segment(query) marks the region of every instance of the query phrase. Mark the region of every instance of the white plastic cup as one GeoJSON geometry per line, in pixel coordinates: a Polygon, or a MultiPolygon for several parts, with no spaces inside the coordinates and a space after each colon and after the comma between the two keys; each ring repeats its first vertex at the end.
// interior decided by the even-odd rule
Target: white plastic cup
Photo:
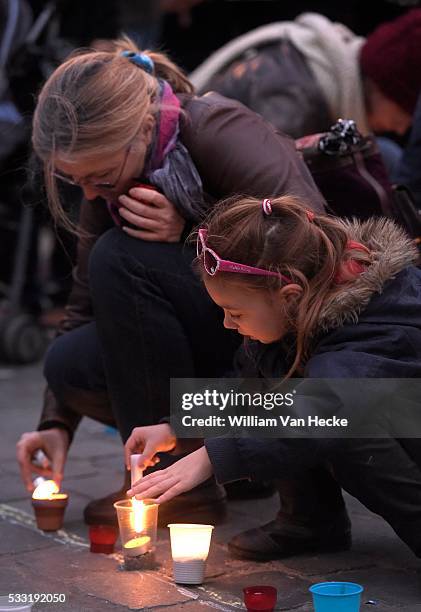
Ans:
{"type": "Polygon", "coordinates": [[[173,560],[173,573],[174,581],[178,584],[202,584],[204,580],[206,565],[206,561],[202,559],[192,559],[194,560],[178,561],[173,560]]]}
{"type": "Polygon", "coordinates": [[[208,556],[213,527],[212,525],[192,524],[169,524],[173,565],[174,582],[181,584],[202,584],[204,580],[206,561],[208,556]]]}
{"type": "Polygon", "coordinates": [[[29,603],[25,603],[9,602],[8,595],[4,596],[0,596],[0,612],[31,612],[33,604],[29,603]]]}

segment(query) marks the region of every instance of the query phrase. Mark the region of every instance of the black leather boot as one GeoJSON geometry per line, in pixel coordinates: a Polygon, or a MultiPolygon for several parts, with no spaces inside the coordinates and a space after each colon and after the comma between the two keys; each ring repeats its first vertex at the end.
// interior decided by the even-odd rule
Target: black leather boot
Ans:
{"type": "Polygon", "coordinates": [[[228,548],[233,557],[257,561],[266,561],[285,558],[299,554],[314,552],[337,552],[351,549],[352,542],[351,524],[347,513],[344,509],[341,513],[316,524],[302,521],[297,517],[280,513],[276,519],[265,525],[241,533],[233,538],[228,544],[228,548]]]}

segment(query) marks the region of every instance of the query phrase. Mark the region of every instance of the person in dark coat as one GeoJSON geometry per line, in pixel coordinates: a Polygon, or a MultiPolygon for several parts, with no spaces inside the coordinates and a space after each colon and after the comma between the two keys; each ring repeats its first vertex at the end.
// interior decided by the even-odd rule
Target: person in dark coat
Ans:
{"type": "MultiPolygon", "coordinates": [[[[296,410],[349,420],[367,418],[370,428],[357,430],[366,437],[344,437],[340,428],[334,437],[262,438],[220,436],[206,439],[203,447],[171,466],[147,476],[127,493],[141,497],[152,497],[163,503],[214,474],[220,484],[242,479],[278,478],[282,509],[274,522],[238,535],[228,545],[234,555],[255,560],[279,558],[301,552],[349,549],[351,542],[351,528],[341,491],[345,489],[374,512],[382,516],[417,556],[421,557],[421,456],[415,421],[410,421],[404,438],[398,427],[408,417],[406,398],[389,392],[399,388],[398,379],[419,379],[421,375],[421,271],[415,265],[417,250],[401,229],[390,220],[344,221],[311,212],[303,204],[284,197],[272,200],[240,199],[221,204],[199,232],[198,265],[210,297],[224,309],[224,325],[248,338],[238,376],[285,380],[299,376],[300,398],[296,410]],[[315,379],[341,379],[326,396],[311,392],[315,379]],[[365,379],[378,387],[377,403],[365,393],[365,379]],[[386,387],[375,379],[392,379],[386,387]]],[[[126,456],[141,451],[139,464],[148,466],[162,446],[170,450],[177,440],[168,422],[152,428],[135,428],[126,444],[126,456]]],[[[411,409],[420,412],[417,395],[411,409]]]]}

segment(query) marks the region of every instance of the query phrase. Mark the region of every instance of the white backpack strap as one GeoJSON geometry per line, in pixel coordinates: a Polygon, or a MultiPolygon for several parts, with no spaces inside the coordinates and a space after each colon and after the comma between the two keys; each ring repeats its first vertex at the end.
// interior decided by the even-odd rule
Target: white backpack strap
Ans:
{"type": "Polygon", "coordinates": [[[192,83],[199,94],[204,92],[210,79],[214,77],[219,71],[240,57],[249,50],[267,43],[280,41],[285,35],[285,22],[275,22],[255,29],[230,41],[212,54],[189,75],[189,79],[192,83]]]}

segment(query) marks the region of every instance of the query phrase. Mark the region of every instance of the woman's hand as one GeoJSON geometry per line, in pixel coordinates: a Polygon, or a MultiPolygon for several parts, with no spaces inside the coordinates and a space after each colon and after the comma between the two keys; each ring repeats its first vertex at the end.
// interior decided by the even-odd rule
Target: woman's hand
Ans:
{"type": "Polygon", "coordinates": [[[162,194],[155,190],[141,187],[135,187],[130,189],[128,195],[120,195],[119,200],[120,205],[119,213],[122,218],[122,229],[130,236],[148,241],[169,242],[179,242],[185,225],[185,221],[177,211],[174,205],[162,194]],[[139,229],[125,226],[124,221],[129,223],[139,229]]]}
{"type": "Polygon", "coordinates": [[[23,433],[16,446],[16,452],[22,479],[28,491],[32,492],[34,489],[32,478],[32,474],[34,473],[54,480],[60,489],[69,445],[69,435],[64,429],[58,428],[53,428],[45,430],[23,433]],[[49,464],[45,466],[39,466],[34,463],[34,456],[37,450],[42,450],[49,461],[49,464]]]}
{"type": "Polygon", "coordinates": [[[147,467],[155,465],[159,462],[159,458],[155,456],[157,452],[167,452],[173,450],[176,445],[177,440],[171,428],[167,423],[157,425],[134,428],[125,445],[125,458],[127,469],[131,469],[130,456],[133,454],[141,453],[138,462],[139,467],[144,470],[147,467]]]}
{"type": "Polygon", "coordinates": [[[169,467],[163,470],[159,470],[144,477],[127,492],[130,497],[136,496],[137,499],[153,498],[157,503],[163,503],[182,493],[190,490],[211,477],[213,473],[212,465],[205,447],[203,447],[198,450],[179,460],[169,467]]]}

